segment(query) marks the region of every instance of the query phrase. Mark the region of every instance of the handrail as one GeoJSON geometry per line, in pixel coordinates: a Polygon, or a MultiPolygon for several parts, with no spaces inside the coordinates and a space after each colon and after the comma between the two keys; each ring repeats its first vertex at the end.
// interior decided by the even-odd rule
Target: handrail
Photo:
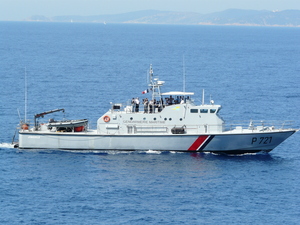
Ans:
{"type": "Polygon", "coordinates": [[[229,123],[225,123],[224,125],[226,129],[224,130],[234,130],[238,127],[242,127],[242,129],[247,129],[252,130],[259,129],[263,130],[267,128],[278,129],[288,129],[292,127],[294,125],[295,121],[284,121],[272,120],[268,121],[256,120],[251,120],[249,121],[232,121],[229,123]]]}
{"type": "MultiPolygon", "coordinates": [[[[201,124],[197,124],[191,125],[185,124],[187,133],[211,133],[218,132],[216,133],[223,132],[252,132],[257,131],[266,132],[274,130],[293,129],[292,126],[294,123],[294,121],[255,121],[233,121],[229,123],[218,125],[201,124]]],[[[87,126],[87,130],[97,130],[97,121],[89,121],[87,126]]],[[[144,131],[148,132],[149,127],[159,129],[160,126],[151,126],[147,125],[148,126],[139,125],[139,131],[145,129],[144,131]]],[[[26,129],[31,130],[30,128],[35,124],[32,123],[26,123],[29,127],[26,129]]],[[[171,126],[161,126],[166,128],[168,132],[164,131],[164,132],[168,133],[171,126]]],[[[19,124],[17,128],[23,130],[22,124],[19,124]]],[[[155,131],[151,130],[150,133],[155,131]]]]}

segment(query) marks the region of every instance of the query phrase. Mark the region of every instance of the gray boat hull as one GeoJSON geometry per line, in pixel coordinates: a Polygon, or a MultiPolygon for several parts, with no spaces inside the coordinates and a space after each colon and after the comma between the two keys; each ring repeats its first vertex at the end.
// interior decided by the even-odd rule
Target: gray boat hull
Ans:
{"type": "Polygon", "coordinates": [[[153,134],[141,135],[134,134],[122,135],[101,135],[94,132],[69,133],[51,132],[41,132],[19,131],[19,149],[50,149],[73,150],[138,150],[177,151],[184,151],[215,152],[241,153],[265,151],[269,152],[294,133],[297,130],[283,130],[283,131],[248,133],[239,133],[205,134],[201,135],[197,134],[177,134],[157,135],[153,134]]]}

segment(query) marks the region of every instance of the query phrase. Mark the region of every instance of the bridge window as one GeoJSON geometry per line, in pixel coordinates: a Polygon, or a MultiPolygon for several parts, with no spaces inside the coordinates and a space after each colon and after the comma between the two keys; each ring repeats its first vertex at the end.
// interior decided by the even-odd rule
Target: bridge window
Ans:
{"type": "Polygon", "coordinates": [[[210,109],[210,113],[215,113],[216,111],[216,109],[210,109]]]}
{"type": "Polygon", "coordinates": [[[198,109],[191,109],[190,112],[193,113],[198,113],[198,109]]]}
{"type": "Polygon", "coordinates": [[[200,113],[208,113],[208,109],[200,109],[200,113]]]}
{"type": "Polygon", "coordinates": [[[113,109],[116,110],[121,108],[121,105],[113,105],[113,109]]]}

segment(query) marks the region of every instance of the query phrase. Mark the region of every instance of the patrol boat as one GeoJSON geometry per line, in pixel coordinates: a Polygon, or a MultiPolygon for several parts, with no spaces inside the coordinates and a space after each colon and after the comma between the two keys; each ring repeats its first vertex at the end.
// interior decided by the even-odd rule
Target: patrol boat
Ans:
{"type": "Polygon", "coordinates": [[[219,114],[222,105],[215,104],[211,99],[209,104],[204,104],[204,97],[202,97],[202,104],[197,105],[193,99],[194,93],[177,91],[161,93],[161,89],[165,82],[153,76],[153,69],[150,65],[148,89],[142,93],[150,93],[149,99],[144,99],[143,104],[136,98],[126,104],[119,103],[115,104],[111,103],[111,108],[97,120],[97,129],[89,129],[88,119],[56,121],[52,119],[45,123],[38,122],[40,118],[53,112],[64,111],[64,109],[58,109],[44,112],[35,115],[33,128],[26,123],[20,123],[18,149],[51,149],[74,150],[142,150],[203,152],[226,153],[230,154],[253,153],[262,151],[269,152],[298,130],[292,129],[287,122],[281,122],[269,124],[265,122],[250,121],[244,125],[226,124],[219,114]]]}

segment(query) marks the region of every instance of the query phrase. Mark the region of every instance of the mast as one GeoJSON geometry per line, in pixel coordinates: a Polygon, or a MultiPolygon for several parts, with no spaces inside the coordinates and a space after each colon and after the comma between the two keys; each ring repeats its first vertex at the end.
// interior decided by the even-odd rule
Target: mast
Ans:
{"type": "Polygon", "coordinates": [[[25,68],[25,72],[24,76],[25,76],[24,80],[25,84],[25,94],[24,99],[25,97],[24,102],[25,106],[24,107],[24,115],[25,113],[24,123],[28,122],[27,121],[27,75],[26,66],[25,68]]]}
{"type": "Polygon", "coordinates": [[[152,83],[153,79],[153,71],[152,64],[150,64],[150,68],[149,73],[150,82],[152,83]]]}
{"type": "Polygon", "coordinates": [[[152,93],[152,100],[156,99],[155,98],[155,97],[159,97],[159,101],[162,102],[162,100],[160,88],[165,82],[163,81],[161,81],[157,78],[153,78],[153,73],[152,64],[150,64],[149,77],[150,81],[149,79],[149,85],[147,86],[151,87],[150,90],[152,93]]]}
{"type": "Polygon", "coordinates": [[[154,87],[153,76],[153,71],[152,64],[150,64],[149,77],[149,86],[151,86],[150,90],[152,91],[152,101],[154,99],[155,85],[154,87]]]}
{"type": "Polygon", "coordinates": [[[186,81],[185,66],[185,59],[183,54],[183,92],[185,92],[186,86],[186,81]]]}

